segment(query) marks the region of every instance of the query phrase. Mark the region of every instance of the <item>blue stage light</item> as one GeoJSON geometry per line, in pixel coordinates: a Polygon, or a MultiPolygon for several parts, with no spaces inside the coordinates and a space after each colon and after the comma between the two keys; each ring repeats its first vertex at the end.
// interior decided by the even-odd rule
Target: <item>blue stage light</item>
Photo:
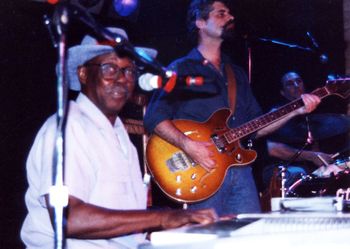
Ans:
{"type": "Polygon", "coordinates": [[[138,0],[113,0],[113,6],[115,11],[121,16],[125,17],[130,15],[137,9],[138,5],[138,0]]]}

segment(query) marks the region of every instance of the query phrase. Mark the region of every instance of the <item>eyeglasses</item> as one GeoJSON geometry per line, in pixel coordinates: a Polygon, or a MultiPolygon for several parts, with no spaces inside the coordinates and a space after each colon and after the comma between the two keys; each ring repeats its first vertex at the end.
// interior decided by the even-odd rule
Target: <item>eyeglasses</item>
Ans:
{"type": "Polygon", "coordinates": [[[130,81],[134,81],[138,78],[138,73],[137,69],[133,67],[129,67],[121,68],[116,65],[112,63],[87,63],[83,65],[86,66],[99,66],[102,74],[103,79],[108,80],[115,80],[119,78],[121,74],[122,73],[127,80],[130,81]]]}

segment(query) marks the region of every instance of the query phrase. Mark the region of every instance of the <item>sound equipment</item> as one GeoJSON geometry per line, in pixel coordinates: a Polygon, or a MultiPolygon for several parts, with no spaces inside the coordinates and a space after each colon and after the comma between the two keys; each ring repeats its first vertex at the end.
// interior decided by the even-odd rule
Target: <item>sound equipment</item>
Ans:
{"type": "Polygon", "coordinates": [[[207,225],[196,225],[165,231],[151,233],[151,243],[140,245],[138,249],[175,249],[179,248],[202,249],[211,249],[242,248],[256,248],[283,249],[304,249],[308,248],[328,249],[334,247],[344,249],[349,247],[348,238],[350,231],[350,214],[338,212],[279,212],[277,213],[253,214],[242,214],[231,220],[223,220],[207,225]]]}

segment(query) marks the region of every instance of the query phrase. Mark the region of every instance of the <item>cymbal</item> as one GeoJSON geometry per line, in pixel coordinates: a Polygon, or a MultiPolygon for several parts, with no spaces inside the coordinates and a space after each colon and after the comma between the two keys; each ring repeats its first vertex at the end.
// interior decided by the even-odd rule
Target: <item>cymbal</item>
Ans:
{"type": "Polygon", "coordinates": [[[299,143],[306,142],[308,135],[308,131],[310,131],[312,136],[313,140],[320,140],[328,138],[345,133],[350,131],[350,116],[341,114],[308,114],[310,115],[296,117],[291,120],[286,124],[270,136],[274,141],[289,143],[299,143]]]}

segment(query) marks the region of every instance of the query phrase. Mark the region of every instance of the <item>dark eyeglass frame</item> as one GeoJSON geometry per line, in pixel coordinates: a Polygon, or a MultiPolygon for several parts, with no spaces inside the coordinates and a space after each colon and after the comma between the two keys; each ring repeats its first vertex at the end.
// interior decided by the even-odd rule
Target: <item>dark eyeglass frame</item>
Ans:
{"type": "Polygon", "coordinates": [[[115,80],[119,78],[122,72],[124,76],[128,81],[134,81],[138,78],[139,74],[139,73],[136,67],[129,67],[121,68],[116,65],[113,63],[87,63],[82,66],[99,66],[102,74],[103,79],[108,80],[115,80]]]}

